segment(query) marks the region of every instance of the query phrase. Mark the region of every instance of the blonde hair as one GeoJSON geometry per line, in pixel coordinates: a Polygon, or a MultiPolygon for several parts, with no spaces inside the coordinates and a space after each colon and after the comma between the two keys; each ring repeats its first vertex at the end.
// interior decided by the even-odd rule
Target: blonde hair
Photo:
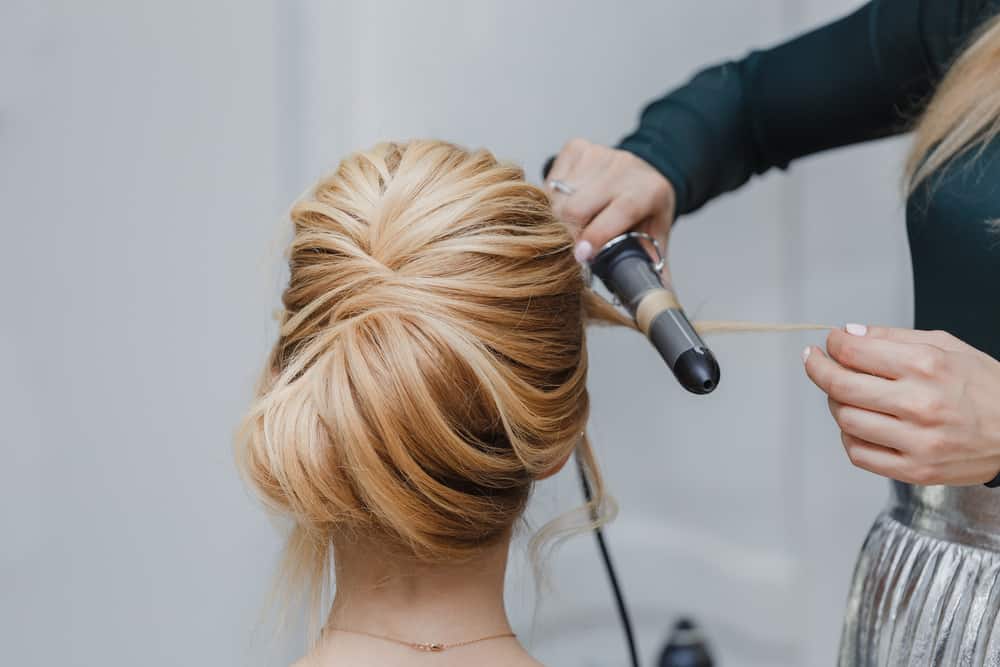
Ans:
{"type": "Polygon", "coordinates": [[[954,158],[978,145],[983,147],[1000,133],[1000,15],[987,23],[955,61],[940,84],[916,127],[914,142],[906,165],[905,179],[907,189],[910,193],[930,176],[948,165],[954,158]]]}
{"type": "Polygon", "coordinates": [[[588,319],[625,325],[632,322],[585,287],[568,228],[554,217],[545,192],[525,182],[522,171],[482,150],[471,152],[440,141],[414,141],[407,144],[388,143],[350,156],[290,212],[294,227],[279,333],[238,442],[241,468],[268,505],[293,521],[284,564],[285,575],[311,596],[315,612],[328,586],[332,543],[355,534],[376,539],[399,555],[425,562],[461,562],[507,535],[525,507],[534,481],[558,468],[576,449],[595,492],[590,514],[600,522],[610,507],[584,430],[589,413],[585,324],[588,319]]]}

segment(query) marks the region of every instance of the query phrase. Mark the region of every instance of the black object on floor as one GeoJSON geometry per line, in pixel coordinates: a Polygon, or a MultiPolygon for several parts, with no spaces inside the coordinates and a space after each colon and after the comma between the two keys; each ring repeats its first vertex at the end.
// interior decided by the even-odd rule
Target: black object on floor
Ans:
{"type": "Polygon", "coordinates": [[[682,618],[675,625],[668,641],[659,658],[658,667],[713,667],[714,663],[699,629],[690,619],[682,618]]]}

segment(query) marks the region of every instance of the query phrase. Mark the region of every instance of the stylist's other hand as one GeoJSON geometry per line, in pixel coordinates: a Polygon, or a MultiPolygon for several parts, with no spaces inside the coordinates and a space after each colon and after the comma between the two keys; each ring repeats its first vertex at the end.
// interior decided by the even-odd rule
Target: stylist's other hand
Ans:
{"type": "Polygon", "coordinates": [[[640,158],[629,152],[591,143],[582,139],[572,139],[560,152],[548,176],[548,185],[555,215],[573,227],[577,235],[576,256],[579,261],[589,260],[609,240],[632,229],[647,233],[660,243],[665,256],[670,228],[674,217],[675,195],[672,185],[654,168],[640,158]],[[557,191],[550,186],[553,180],[563,181],[573,189],[571,195],[557,191]]]}
{"type": "Polygon", "coordinates": [[[806,373],[829,397],[829,408],[842,433],[842,442],[853,465],[890,478],[921,485],[969,485],[991,481],[1000,469],[1000,362],[944,332],[850,325],[830,333],[827,342],[828,356],[813,346],[804,351],[806,373]]]}

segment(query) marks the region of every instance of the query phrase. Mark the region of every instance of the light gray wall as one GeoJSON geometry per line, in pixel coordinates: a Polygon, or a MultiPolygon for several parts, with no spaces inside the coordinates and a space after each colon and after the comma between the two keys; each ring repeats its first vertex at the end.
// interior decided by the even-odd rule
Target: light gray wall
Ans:
{"type": "MultiPolygon", "coordinates": [[[[506,0],[171,2],[12,0],[0,7],[0,283],[5,307],[0,334],[5,482],[0,491],[0,663],[24,665],[272,665],[295,657],[298,634],[272,642],[260,615],[280,541],[233,471],[230,440],[273,331],[269,318],[280,288],[283,211],[292,198],[347,151],[382,139],[433,136],[490,148],[536,175],[543,159],[573,135],[611,143],[631,128],[641,103],[684,79],[695,67],[768,44],[855,7],[856,0],[660,1],[598,2],[506,0]]],[[[650,348],[629,332],[605,330],[592,334],[592,435],[622,514],[608,532],[649,661],[675,614],[692,613],[703,623],[725,666],[825,665],[832,662],[853,556],[885,494],[884,482],[849,467],[822,397],[802,375],[798,351],[818,334],[740,335],[711,340],[725,372],[721,388],[707,399],[683,394],[650,348]]],[[[671,246],[673,275],[690,314],[703,318],[906,324],[911,316],[909,272],[897,185],[903,145],[896,140],[804,160],[788,174],[771,174],[679,223],[671,246]]],[[[591,539],[583,536],[566,545],[549,567],[551,589],[537,599],[522,556],[513,558],[509,600],[517,628],[551,665],[622,665],[624,653],[607,586],[591,539]]],[[[529,517],[534,526],[580,502],[572,474],[541,485],[529,517]]]]}

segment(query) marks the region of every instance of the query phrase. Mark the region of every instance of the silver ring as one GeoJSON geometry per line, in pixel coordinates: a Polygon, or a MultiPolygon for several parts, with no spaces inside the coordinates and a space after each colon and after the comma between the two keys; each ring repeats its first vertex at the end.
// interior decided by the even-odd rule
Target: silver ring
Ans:
{"type": "Polygon", "coordinates": [[[562,180],[552,179],[548,181],[549,187],[553,190],[562,194],[571,195],[576,192],[576,188],[562,180]]]}

